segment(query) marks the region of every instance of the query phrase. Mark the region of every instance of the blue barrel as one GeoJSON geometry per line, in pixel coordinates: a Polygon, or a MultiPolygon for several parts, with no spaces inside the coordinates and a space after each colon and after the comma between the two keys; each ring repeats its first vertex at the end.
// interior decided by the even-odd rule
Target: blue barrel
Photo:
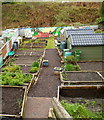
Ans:
{"type": "Polygon", "coordinates": [[[65,52],[64,54],[64,58],[68,57],[66,56],[71,56],[72,54],[72,52],[65,52]]]}

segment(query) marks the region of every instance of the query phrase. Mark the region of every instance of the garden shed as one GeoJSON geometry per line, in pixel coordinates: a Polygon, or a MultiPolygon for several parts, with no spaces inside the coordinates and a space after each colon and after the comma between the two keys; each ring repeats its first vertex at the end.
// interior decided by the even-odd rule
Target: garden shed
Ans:
{"type": "Polygon", "coordinates": [[[93,33],[88,34],[70,34],[67,40],[67,48],[72,50],[73,51],[80,50],[82,52],[81,55],[81,60],[84,61],[90,60],[95,61],[100,61],[104,59],[103,57],[104,43],[103,39],[104,37],[104,33],[93,33]]]}
{"type": "Polygon", "coordinates": [[[61,37],[62,42],[63,40],[67,40],[69,35],[72,34],[87,34],[94,33],[94,29],[66,29],[63,33],[63,35],[61,37]]]}

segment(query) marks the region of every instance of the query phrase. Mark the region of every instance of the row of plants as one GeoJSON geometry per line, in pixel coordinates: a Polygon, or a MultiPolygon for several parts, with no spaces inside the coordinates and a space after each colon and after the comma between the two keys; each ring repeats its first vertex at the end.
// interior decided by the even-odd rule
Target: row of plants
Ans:
{"type": "Polygon", "coordinates": [[[31,68],[29,72],[31,73],[35,73],[38,72],[39,68],[39,62],[38,61],[34,61],[32,64],[31,68]]]}
{"type": "MultiPolygon", "coordinates": [[[[1,82],[0,80],[0,85],[15,85],[13,86],[18,85],[16,86],[24,85],[24,83],[27,83],[31,81],[32,77],[32,75],[30,74],[24,74],[22,70],[21,71],[21,66],[17,65],[16,65],[12,63],[11,64],[9,63],[8,65],[2,68],[2,73],[0,74],[1,82]]],[[[29,71],[30,73],[34,73],[38,72],[39,68],[39,62],[35,61],[34,61],[30,70],[29,71]]]]}
{"type": "MultiPolygon", "coordinates": [[[[10,60],[9,58],[9,61],[7,65],[1,69],[2,72],[6,72],[4,71],[9,72],[17,72],[21,71],[21,66],[14,64],[14,62],[16,59],[15,58],[11,58],[10,60]]],[[[29,71],[30,73],[34,73],[38,72],[39,68],[40,58],[38,60],[33,62],[31,66],[31,69],[29,71]]],[[[14,56],[18,56],[20,55],[16,55],[14,56]]]]}
{"type": "Polygon", "coordinates": [[[101,112],[96,112],[96,113],[91,111],[87,108],[85,104],[76,103],[70,104],[66,102],[68,101],[62,100],[61,103],[62,105],[69,114],[74,118],[79,119],[80,118],[81,119],[85,118],[86,119],[97,119],[104,120],[103,116],[104,118],[104,112],[103,111],[101,112]]]}
{"type": "Polygon", "coordinates": [[[32,77],[32,75],[30,74],[25,74],[21,71],[17,72],[16,73],[14,72],[2,72],[0,75],[0,79],[1,77],[0,81],[0,85],[11,85],[16,86],[14,85],[20,86],[25,84],[23,83],[27,83],[31,81],[32,77]]]}
{"type": "Polygon", "coordinates": [[[21,71],[21,67],[19,65],[11,64],[13,65],[10,64],[8,65],[3,68],[2,67],[2,72],[20,72],[21,71]]]}
{"type": "Polygon", "coordinates": [[[68,56],[64,59],[65,63],[63,67],[65,71],[80,71],[81,70],[79,66],[79,65],[76,64],[76,58],[72,55],[73,56],[68,56]]]}

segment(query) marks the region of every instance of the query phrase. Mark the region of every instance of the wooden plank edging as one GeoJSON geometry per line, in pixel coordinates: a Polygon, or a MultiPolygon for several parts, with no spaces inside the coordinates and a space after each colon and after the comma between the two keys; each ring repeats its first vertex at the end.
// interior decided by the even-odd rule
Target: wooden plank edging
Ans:
{"type": "Polygon", "coordinates": [[[58,98],[53,97],[52,102],[53,107],[55,112],[58,116],[59,120],[61,118],[65,120],[73,120],[73,119],[64,108],[57,99],[58,98]]]}

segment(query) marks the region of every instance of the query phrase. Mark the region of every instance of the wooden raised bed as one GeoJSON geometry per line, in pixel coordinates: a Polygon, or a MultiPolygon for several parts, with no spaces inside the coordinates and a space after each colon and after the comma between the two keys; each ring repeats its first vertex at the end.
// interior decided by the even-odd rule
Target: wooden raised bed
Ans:
{"type": "Polygon", "coordinates": [[[61,100],[66,100],[69,104],[73,104],[77,103],[86,105],[87,108],[91,111],[95,113],[99,112],[103,112],[101,111],[104,110],[104,85],[80,85],[78,86],[72,85],[68,86],[59,86],[58,98],[58,100],[63,101],[61,100]]]}
{"type": "Polygon", "coordinates": [[[38,60],[41,56],[37,55],[20,55],[13,58],[15,59],[14,63],[18,65],[26,65],[30,66],[34,61],[38,60]]]}
{"type": "Polygon", "coordinates": [[[104,78],[104,72],[102,72],[104,71],[100,72],[100,73],[104,78]]]}
{"type": "Polygon", "coordinates": [[[41,56],[42,55],[44,50],[43,49],[41,50],[35,50],[29,49],[27,50],[18,50],[14,53],[17,55],[40,55],[41,56]]]}
{"type": "Polygon", "coordinates": [[[104,77],[98,72],[91,72],[87,71],[89,72],[85,71],[87,72],[83,71],[77,71],[71,72],[73,71],[69,72],[71,71],[67,72],[61,72],[60,75],[60,79],[63,84],[64,82],[64,85],[69,85],[67,84],[71,85],[69,84],[73,85],[77,84],[75,85],[87,85],[85,84],[89,85],[87,84],[92,85],[90,84],[95,85],[93,84],[99,85],[97,84],[102,85],[103,84],[104,86],[104,77]]]}
{"type": "Polygon", "coordinates": [[[2,89],[2,97],[1,95],[2,103],[2,111],[0,111],[0,116],[12,118],[21,118],[23,116],[23,112],[25,104],[27,97],[27,89],[26,87],[18,86],[20,87],[14,86],[0,86],[0,89],[2,89]]]}
{"type": "Polygon", "coordinates": [[[104,71],[103,65],[104,67],[104,61],[85,61],[83,62],[78,62],[76,63],[80,66],[81,70],[94,71],[104,71]]]}

